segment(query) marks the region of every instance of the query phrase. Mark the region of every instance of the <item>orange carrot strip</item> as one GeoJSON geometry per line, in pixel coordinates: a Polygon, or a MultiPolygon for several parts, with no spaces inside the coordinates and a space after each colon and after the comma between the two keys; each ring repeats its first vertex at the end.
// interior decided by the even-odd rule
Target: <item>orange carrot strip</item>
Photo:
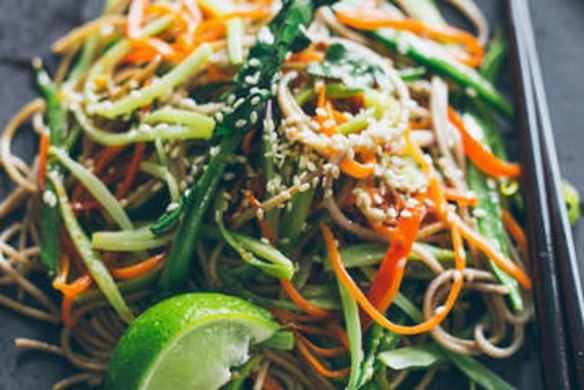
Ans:
{"type": "Polygon", "coordinates": [[[456,202],[462,205],[467,206],[474,206],[478,203],[478,199],[477,195],[472,192],[461,192],[451,188],[444,188],[443,190],[445,198],[450,201],[456,202]]]}
{"type": "Polygon", "coordinates": [[[70,258],[67,252],[64,252],[61,258],[61,269],[60,274],[55,279],[53,283],[53,287],[61,292],[63,295],[61,306],[61,314],[64,322],[67,327],[72,327],[75,321],[71,314],[75,298],[79,295],[87,290],[91,285],[93,281],[90,275],[86,274],[80,277],[70,284],[67,284],[67,280],[70,270],[70,258]]]}
{"type": "Polygon", "coordinates": [[[286,61],[292,63],[298,62],[296,63],[309,63],[316,62],[320,63],[324,61],[325,57],[323,53],[317,51],[312,49],[308,49],[294,54],[286,61]]]}
{"type": "MultiPolygon", "coordinates": [[[[268,241],[273,242],[273,236],[265,219],[266,218],[257,218],[264,238],[268,239],[268,241]]],[[[245,194],[246,197],[256,212],[261,209],[261,204],[253,195],[250,191],[246,191],[245,194]]]]}
{"type": "Polygon", "coordinates": [[[40,189],[43,190],[45,186],[46,177],[47,161],[48,152],[50,141],[50,137],[47,132],[43,132],[41,136],[39,148],[39,161],[37,177],[38,177],[38,184],[40,189]]]}
{"type": "Polygon", "coordinates": [[[374,164],[363,164],[358,162],[353,159],[345,158],[340,164],[341,170],[346,174],[354,178],[361,179],[365,179],[372,176],[375,172],[375,168],[374,164]]]}
{"type": "Polygon", "coordinates": [[[508,163],[500,159],[487,149],[484,144],[475,138],[466,128],[462,119],[453,108],[448,108],[448,115],[450,122],[456,127],[462,138],[464,148],[467,155],[480,170],[491,176],[498,177],[513,177],[521,175],[521,167],[517,164],[508,163]]]}
{"type": "Polygon", "coordinates": [[[482,236],[467,225],[455,214],[449,211],[448,206],[444,197],[438,176],[433,166],[425,160],[423,151],[414,143],[408,131],[406,138],[408,146],[413,155],[414,159],[418,162],[430,180],[429,191],[436,205],[436,211],[439,217],[449,225],[452,230],[457,229],[466,240],[475,246],[502,269],[515,279],[526,289],[530,290],[532,287],[532,282],[528,275],[515,263],[496,249],[486,240],[482,236]]]}
{"type": "Polygon", "coordinates": [[[518,223],[508,210],[503,210],[502,217],[503,222],[506,228],[513,239],[517,244],[519,248],[523,258],[525,260],[529,259],[529,255],[528,246],[527,236],[525,232],[519,223],[518,223]]]}
{"type": "Polygon", "coordinates": [[[158,267],[162,263],[166,256],[166,253],[162,253],[134,265],[126,267],[110,269],[110,272],[114,278],[121,280],[130,280],[148,273],[158,267]]]}
{"type": "Polygon", "coordinates": [[[452,27],[442,28],[435,28],[415,19],[406,19],[398,20],[382,13],[374,13],[369,11],[359,10],[350,14],[343,11],[337,11],[337,17],[343,23],[351,27],[356,29],[369,31],[384,28],[390,28],[410,32],[414,34],[447,43],[456,43],[462,45],[468,53],[468,57],[459,58],[459,61],[469,66],[476,67],[481,65],[485,54],[485,50],[478,40],[472,35],[466,32],[452,27]]]}
{"type": "Polygon", "coordinates": [[[289,281],[280,278],[280,283],[282,287],[291,300],[300,308],[307,313],[315,317],[321,317],[319,318],[335,316],[333,312],[320,308],[314,305],[307,301],[289,281]]]}
{"type": "Polygon", "coordinates": [[[300,338],[305,345],[316,354],[321,357],[326,358],[330,358],[340,356],[346,354],[347,350],[343,347],[324,348],[316,345],[306,337],[300,333],[296,333],[296,337],[300,338]]]}
{"type": "MultiPolygon", "coordinates": [[[[434,316],[428,320],[420,324],[412,326],[404,326],[396,324],[387,319],[369,300],[354,281],[346,269],[343,264],[331,231],[325,224],[321,224],[321,228],[329,254],[330,260],[336,275],[340,282],[345,286],[361,307],[373,320],[383,327],[395,333],[403,335],[416,335],[430,331],[440,324],[447,316],[452,309],[458,297],[463,285],[463,279],[461,274],[455,278],[454,282],[446,301],[442,309],[438,310],[434,316]]],[[[456,253],[456,270],[464,270],[465,262],[460,253],[456,253]]],[[[453,229],[453,237],[458,234],[453,229]]]]}
{"type": "Polygon", "coordinates": [[[349,367],[341,370],[330,370],[323,365],[310,351],[304,342],[300,340],[296,340],[296,345],[301,354],[304,356],[307,361],[314,369],[318,373],[323,376],[327,378],[336,379],[341,379],[346,377],[350,372],[349,367]]]}

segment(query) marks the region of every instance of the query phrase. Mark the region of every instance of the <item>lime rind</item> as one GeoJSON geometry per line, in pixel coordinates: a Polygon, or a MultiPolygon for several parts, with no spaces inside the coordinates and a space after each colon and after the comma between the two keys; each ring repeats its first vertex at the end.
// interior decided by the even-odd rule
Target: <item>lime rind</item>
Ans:
{"type": "MultiPolygon", "coordinates": [[[[229,368],[244,363],[247,359],[249,345],[260,343],[268,339],[276,333],[279,327],[269,312],[241,299],[220,294],[206,293],[193,293],[171,298],[149,309],[136,320],[121,339],[111,359],[107,375],[105,388],[110,390],[157,389],[166,388],[181,389],[180,383],[200,383],[205,389],[216,388],[229,379],[229,368]],[[161,383],[168,383],[168,386],[161,387],[161,383]],[[201,338],[198,333],[206,335],[201,338]]],[[[183,388],[193,389],[192,385],[183,388]]]]}

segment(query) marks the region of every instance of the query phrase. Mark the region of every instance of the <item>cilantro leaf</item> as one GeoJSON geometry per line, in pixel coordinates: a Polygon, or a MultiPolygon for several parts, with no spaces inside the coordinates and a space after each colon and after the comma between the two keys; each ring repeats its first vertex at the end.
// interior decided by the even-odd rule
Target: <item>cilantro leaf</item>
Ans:
{"type": "Polygon", "coordinates": [[[307,69],[308,73],[313,76],[341,81],[349,88],[361,89],[373,87],[376,84],[383,87],[388,87],[388,82],[384,70],[377,64],[373,62],[363,54],[351,51],[343,44],[339,43],[334,43],[328,49],[325,56],[325,61],[321,63],[310,63],[307,69]]]}

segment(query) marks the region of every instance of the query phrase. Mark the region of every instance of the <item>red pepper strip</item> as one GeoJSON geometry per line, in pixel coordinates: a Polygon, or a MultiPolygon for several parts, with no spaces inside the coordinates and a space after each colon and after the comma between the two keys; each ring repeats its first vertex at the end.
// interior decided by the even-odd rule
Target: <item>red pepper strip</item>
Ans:
{"type": "Polygon", "coordinates": [[[144,19],[144,12],[149,3],[149,0],[133,0],[130,6],[127,19],[127,24],[126,33],[129,39],[137,39],[141,38],[142,34],[142,26],[144,19]]]}
{"type": "Polygon", "coordinates": [[[120,199],[124,198],[137,178],[140,168],[140,166],[144,156],[144,152],[146,148],[146,144],[140,143],[136,144],[132,160],[128,168],[127,173],[124,180],[122,184],[118,189],[116,193],[116,199],[120,199]]]}
{"type": "Polygon", "coordinates": [[[447,43],[456,43],[462,45],[468,53],[468,57],[460,58],[459,61],[469,66],[474,67],[480,66],[483,60],[485,54],[485,50],[478,40],[472,35],[464,31],[451,27],[437,29],[418,20],[412,19],[406,19],[398,20],[389,15],[381,13],[374,13],[361,10],[350,14],[343,11],[337,11],[337,17],[343,23],[355,29],[370,31],[385,28],[390,28],[404,31],[408,31],[414,34],[447,43]]]}
{"type": "Polygon", "coordinates": [[[461,117],[456,113],[454,109],[448,108],[448,115],[450,122],[456,127],[462,138],[464,148],[466,153],[470,159],[480,170],[489,175],[495,177],[515,177],[521,175],[521,167],[517,164],[508,163],[500,159],[487,149],[484,144],[475,138],[467,130],[461,117]]]}
{"type": "Polygon", "coordinates": [[[393,234],[391,243],[385,257],[373,281],[368,293],[368,297],[371,303],[381,312],[385,312],[399,291],[401,284],[408,257],[414,244],[420,226],[425,214],[425,209],[422,203],[417,200],[409,202],[402,213],[396,229],[393,234]]]}
{"type": "Polygon", "coordinates": [[[126,267],[110,269],[110,271],[113,277],[120,280],[130,280],[148,273],[158,267],[166,257],[166,253],[162,253],[143,261],[137,264],[126,267]]]}
{"type": "Polygon", "coordinates": [[[37,177],[39,187],[42,191],[45,187],[46,175],[47,161],[48,151],[50,142],[50,138],[49,133],[43,132],[41,136],[39,150],[39,161],[37,177]]]}

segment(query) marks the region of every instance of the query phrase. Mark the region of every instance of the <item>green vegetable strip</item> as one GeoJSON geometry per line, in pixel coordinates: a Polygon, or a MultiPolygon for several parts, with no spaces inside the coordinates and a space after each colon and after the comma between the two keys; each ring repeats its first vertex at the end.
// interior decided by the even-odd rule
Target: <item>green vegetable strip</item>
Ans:
{"type": "Polygon", "coordinates": [[[452,353],[447,353],[448,357],[460,371],[464,373],[470,379],[478,384],[483,388],[487,390],[513,390],[515,388],[501,378],[495,373],[484,366],[475,359],[469,356],[465,356],[452,353]]]}
{"type": "Polygon", "coordinates": [[[359,132],[369,127],[371,119],[375,118],[375,110],[370,109],[357,116],[346,123],[339,126],[338,129],[339,133],[346,135],[359,132]]]}
{"type": "Polygon", "coordinates": [[[250,375],[253,369],[262,361],[263,357],[262,355],[256,355],[250,359],[241,367],[236,371],[236,375],[233,376],[236,378],[227,385],[227,390],[240,390],[244,389],[245,382],[250,375]]]}
{"type": "Polygon", "coordinates": [[[502,28],[498,28],[495,32],[492,38],[487,52],[484,58],[483,63],[480,68],[480,72],[484,78],[493,84],[499,75],[505,59],[506,57],[508,47],[507,46],[505,34],[502,28]]]}
{"type": "Polygon", "coordinates": [[[160,179],[166,181],[171,198],[172,202],[176,202],[180,196],[179,188],[175,178],[171,173],[168,168],[164,167],[164,166],[149,162],[143,162],[140,167],[142,171],[160,179]]]}
{"type": "Polygon", "coordinates": [[[164,108],[153,112],[145,118],[142,122],[151,125],[156,125],[164,123],[174,125],[179,125],[196,129],[205,129],[205,132],[210,131],[215,127],[215,121],[211,118],[205,115],[195,112],[185,110],[170,108],[164,108]]]}
{"type": "Polygon", "coordinates": [[[403,32],[387,29],[371,32],[369,35],[389,48],[396,51],[437,72],[450,78],[464,88],[468,88],[474,91],[483,100],[504,114],[510,117],[514,114],[512,107],[490,82],[483,77],[475,70],[447,56],[439,45],[420,38],[413,34],[407,32],[403,32]]]}
{"type": "MultiPolygon", "coordinates": [[[[496,188],[489,188],[489,182],[496,186],[496,182],[489,178],[470,162],[467,171],[467,180],[470,189],[476,193],[479,199],[474,211],[480,210],[484,215],[478,218],[478,229],[480,234],[506,256],[510,255],[506,230],[502,222],[501,198],[496,188]]],[[[483,142],[492,149],[494,149],[491,139],[498,147],[499,157],[506,158],[501,138],[496,124],[488,111],[479,109],[475,103],[463,117],[466,127],[474,134],[483,135],[483,142]]],[[[503,35],[500,33],[494,36],[487,55],[488,61],[484,62],[481,71],[489,77],[495,78],[499,71],[507,50],[503,35]]],[[[493,262],[489,261],[490,268],[501,284],[509,288],[509,299],[515,311],[522,311],[525,306],[519,285],[516,280],[503,271],[493,262]]]]}
{"type": "Polygon", "coordinates": [[[108,101],[101,102],[88,106],[88,113],[100,115],[112,119],[131,112],[138,108],[148,105],[158,98],[182,83],[197,72],[208,60],[213,52],[209,44],[203,44],[180,64],[160,79],[154,82],[150,85],[140,90],[134,91],[120,99],[114,102],[108,101]]]}
{"type": "Polygon", "coordinates": [[[117,232],[97,232],[92,235],[91,247],[96,250],[123,252],[138,252],[166,246],[172,239],[172,235],[157,237],[147,228],[143,228],[137,230],[117,232]]]}
{"type": "MultiPolygon", "coordinates": [[[[340,252],[343,263],[346,268],[353,268],[377,265],[385,258],[387,250],[387,246],[375,244],[360,244],[356,245],[350,246],[341,249],[340,252]]],[[[423,251],[430,254],[443,264],[451,264],[454,259],[454,255],[452,251],[435,247],[427,244],[420,243],[416,243],[414,249],[418,248],[423,251]]],[[[409,257],[409,261],[417,261],[422,260],[413,252],[409,257]]],[[[330,260],[324,263],[325,270],[331,270],[330,260]]]]}
{"type": "Polygon", "coordinates": [[[62,149],[53,147],[50,151],[50,155],[58,159],[60,163],[72,173],[84,186],[91,194],[104,208],[114,221],[124,230],[133,230],[133,225],[123,208],[117,200],[101,180],[96,177],[87,169],[69,157],[67,153],[62,149]]]}
{"type": "Polygon", "coordinates": [[[242,235],[237,235],[228,231],[224,226],[222,213],[218,212],[216,220],[224,240],[239,254],[242,260],[268,274],[279,278],[283,278],[287,280],[291,280],[294,273],[294,266],[291,261],[272,246],[242,235]],[[256,256],[266,260],[266,261],[259,260],[256,256]]]}
{"type": "Polygon", "coordinates": [[[346,387],[349,390],[357,389],[358,382],[361,375],[360,370],[364,357],[362,345],[362,334],[359,313],[359,309],[356,301],[347,289],[343,285],[339,283],[339,290],[342,302],[346,328],[349,341],[350,349],[351,368],[349,378],[346,387]]]}
{"type": "Polygon", "coordinates": [[[212,160],[201,178],[189,193],[185,202],[185,215],[179,226],[177,234],[160,281],[160,289],[164,291],[179,290],[184,286],[190,262],[193,257],[202,222],[210,206],[227,165],[227,159],[235,153],[246,133],[257,125],[258,118],[264,115],[267,101],[273,97],[273,87],[278,83],[281,67],[290,52],[303,50],[308,43],[304,38],[303,29],[308,27],[312,19],[315,7],[320,4],[331,4],[335,1],[288,0],[283,2],[282,8],[272,22],[258,33],[258,41],[251,49],[249,58],[238,74],[236,85],[227,100],[234,99],[234,108],[229,108],[220,122],[215,134],[219,141],[220,151],[212,160]]]}
{"type": "Polygon", "coordinates": [[[411,17],[422,21],[436,27],[447,27],[447,24],[437,7],[434,0],[395,0],[406,12],[411,17]]]}
{"type": "Polygon", "coordinates": [[[581,216],[581,206],[580,195],[577,189],[567,181],[564,181],[562,187],[563,196],[565,200],[568,210],[568,214],[571,225],[575,225],[581,216]]]}
{"type": "Polygon", "coordinates": [[[243,62],[244,58],[243,40],[245,33],[245,28],[243,20],[240,18],[233,18],[227,22],[227,38],[228,52],[231,63],[237,65],[243,62]]]}
{"type": "MultiPolygon", "coordinates": [[[[470,189],[476,193],[479,199],[474,211],[483,210],[485,215],[478,218],[478,229],[480,234],[506,256],[510,255],[507,242],[507,234],[504,226],[502,222],[502,213],[499,196],[495,189],[490,189],[487,184],[488,178],[475,166],[470,163],[467,169],[467,178],[470,189]]],[[[509,297],[513,307],[517,311],[521,311],[525,308],[520,288],[516,280],[504,272],[494,262],[488,261],[491,269],[501,284],[508,287],[510,291],[509,297]]]]}
{"type": "Polygon", "coordinates": [[[62,217],[66,228],[71,239],[91,276],[108,301],[122,319],[127,323],[131,323],[134,317],[130,309],[124,300],[114,280],[97,252],[92,249],[90,242],[78,222],[70,206],[65,189],[58,178],[52,173],[47,176],[54,185],[59,203],[62,217]]]}
{"type": "Polygon", "coordinates": [[[73,106],[71,109],[86,135],[94,141],[105,146],[120,146],[137,143],[148,142],[153,142],[159,138],[162,140],[207,140],[211,138],[214,127],[214,122],[210,122],[208,118],[202,120],[197,125],[183,126],[174,125],[170,126],[162,124],[162,125],[151,127],[150,126],[134,128],[127,132],[121,133],[111,133],[101,130],[92,124],[91,120],[83,113],[80,107],[73,106]]]}
{"type": "Polygon", "coordinates": [[[378,355],[378,359],[385,365],[393,370],[403,370],[419,368],[427,369],[434,365],[443,362],[445,358],[439,349],[435,345],[429,344],[431,345],[420,345],[395,349],[383,352],[378,355]]]}
{"type": "Polygon", "coordinates": [[[294,335],[292,332],[284,331],[279,331],[273,336],[271,338],[260,344],[261,347],[282,350],[290,351],[294,349],[294,335]]]}
{"type": "MultiPolygon", "coordinates": [[[[131,51],[131,45],[128,39],[123,39],[110,48],[102,57],[97,60],[90,70],[84,88],[84,92],[85,100],[90,104],[98,104],[99,98],[94,89],[95,85],[95,80],[117,64],[122,59],[131,51]]],[[[145,38],[157,35],[171,25],[174,20],[174,16],[170,15],[160,18],[146,25],[142,31],[145,38]]]]}
{"type": "Polygon", "coordinates": [[[289,239],[290,242],[294,242],[301,234],[305,226],[306,220],[310,213],[310,209],[316,192],[313,188],[308,191],[299,193],[293,197],[291,209],[285,213],[281,224],[280,237],[289,239]]]}
{"type": "Polygon", "coordinates": [[[407,68],[402,70],[399,70],[398,72],[402,80],[408,82],[406,81],[411,81],[418,80],[422,78],[426,75],[427,71],[426,68],[420,66],[420,67],[411,68],[407,68]]]}
{"type": "MultiPolygon", "coordinates": [[[[148,273],[127,281],[118,281],[117,284],[119,290],[123,296],[127,296],[133,293],[141,291],[147,291],[154,287],[162,268],[157,268],[148,273]]],[[[100,299],[105,299],[105,297],[101,290],[97,289],[91,289],[75,297],[75,303],[80,304],[93,301],[100,299]]]]}
{"type": "MultiPolygon", "coordinates": [[[[57,273],[60,267],[60,235],[61,219],[57,204],[50,204],[50,199],[44,199],[41,211],[41,253],[40,258],[43,265],[51,275],[57,273]]],[[[60,146],[65,138],[67,126],[66,117],[57,97],[57,91],[52,81],[38,63],[36,78],[37,84],[46,101],[47,107],[47,116],[50,135],[50,143],[54,146],[60,146]]],[[[58,165],[51,161],[49,161],[46,168],[47,173],[58,173],[59,169],[58,165]]],[[[45,190],[46,194],[53,194],[55,190],[53,185],[49,180],[45,184],[45,190]]]]}
{"type": "MultiPolygon", "coordinates": [[[[484,366],[475,359],[469,356],[463,356],[450,351],[439,346],[444,354],[448,359],[452,361],[459,370],[472,380],[488,390],[510,390],[514,388],[495,373],[484,366]]],[[[401,295],[396,299],[395,303],[406,308],[405,313],[409,316],[411,320],[417,323],[423,319],[423,315],[415,306],[412,302],[408,300],[405,296],[401,295]]]]}

